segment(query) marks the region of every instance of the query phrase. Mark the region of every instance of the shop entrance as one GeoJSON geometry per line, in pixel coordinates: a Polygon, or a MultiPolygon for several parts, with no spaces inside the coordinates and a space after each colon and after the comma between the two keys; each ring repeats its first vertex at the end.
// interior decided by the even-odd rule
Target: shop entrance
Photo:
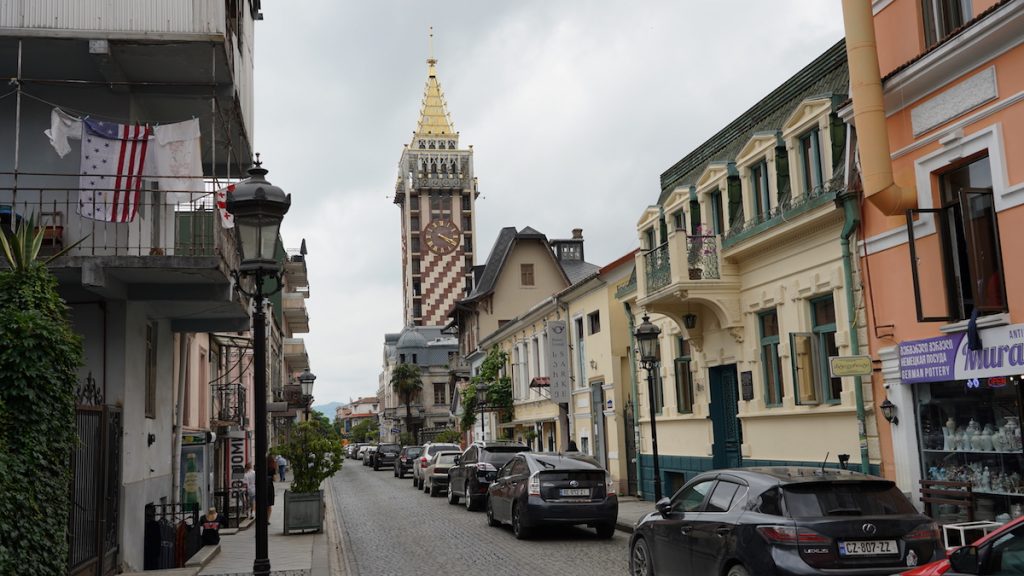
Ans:
{"type": "Polygon", "coordinates": [[[737,415],[738,411],[738,384],[736,364],[708,368],[711,397],[710,412],[713,428],[713,467],[717,469],[741,466],[741,455],[742,433],[737,415]]]}

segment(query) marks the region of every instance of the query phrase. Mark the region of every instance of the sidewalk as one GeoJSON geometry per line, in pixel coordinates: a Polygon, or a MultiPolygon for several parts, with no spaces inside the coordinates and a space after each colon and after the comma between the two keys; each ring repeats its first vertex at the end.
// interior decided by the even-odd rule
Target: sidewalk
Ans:
{"type": "MultiPolygon", "coordinates": [[[[329,524],[334,522],[329,490],[325,490],[328,511],[323,532],[317,533],[283,535],[284,491],[290,487],[291,482],[275,482],[275,505],[271,514],[268,541],[269,556],[272,576],[331,576],[331,571],[328,559],[330,547],[328,539],[329,524]]],[[[234,534],[222,535],[219,554],[199,572],[199,576],[236,576],[251,575],[255,551],[255,526],[249,521],[249,526],[234,534]]]]}
{"type": "Polygon", "coordinates": [[[653,502],[646,501],[632,496],[619,496],[618,518],[616,524],[616,529],[632,534],[634,523],[643,516],[655,510],[653,502]]]}

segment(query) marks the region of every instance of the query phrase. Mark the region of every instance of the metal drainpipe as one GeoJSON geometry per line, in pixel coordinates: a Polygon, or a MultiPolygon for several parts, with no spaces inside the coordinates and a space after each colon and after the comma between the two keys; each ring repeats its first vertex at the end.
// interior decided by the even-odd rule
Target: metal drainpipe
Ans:
{"type": "MultiPolygon", "coordinates": [[[[844,216],[844,223],[840,239],[841,245],[849,331],[850,337],[851,355],[859,355],[859,337],[855,304],[852,268],[852,255],[850,247],[850,237],[855,233],[859,226],[860,220],[856,194],[846,191],[836,196],[836,202],[841,203],[844,216]]],[[[861,457],[861,471],[866,474],[870,472],[870,466],[866,432],[866,421],[862,379],[859,375],[854,380],[854,385],[858,434],[861,457]]]]}
{"type": "Polygon", "coordinates": [[[629,431],[634,435],[635,455],[635,460],[634,465],[636,472],[638,494],[643,494],[640,435],[640,429],[639,420],[636,412],[639,406],[637,386],[637,371],[635,355],[635,346],[636,348],[634,317],[631,311],[631,306],[627,303],[623,303],[629,327],[630,339],[630,344],[628,350],[628,355],[630,364],[631,390],[633,413],[633,430],[629,431]]]}

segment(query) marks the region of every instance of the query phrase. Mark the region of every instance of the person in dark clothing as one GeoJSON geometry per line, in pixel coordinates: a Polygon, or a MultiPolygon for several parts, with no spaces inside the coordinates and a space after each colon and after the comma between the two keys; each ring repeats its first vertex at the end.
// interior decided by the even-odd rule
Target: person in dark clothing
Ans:
{"type": "Polygon", "coordinates": [[[275,459],[272,455],[268,453],[266,458],[267,482],[268,487],[267,502],[268,509],[267,512],[267,524],[270,524],[270,520],[271,514],[275,501],[274,478],[277,471],[277,464],[275,459]]]}
{"type": "Polygon", "coordinates": [[[578,448],[576,443],[574,440],[570,440],[568,444],[568,447],[567,452],[578,452],[578,448]]]}
{"type": "Polygon", "coordinates": [[[214,545],[219,544],[220,539],[219,532],[220,528],[224,526],[226,522],[224,516],[218,513],[215,507],[210,507],[207,513],[201,518],[202,536],[203,545],[214,545]]]}

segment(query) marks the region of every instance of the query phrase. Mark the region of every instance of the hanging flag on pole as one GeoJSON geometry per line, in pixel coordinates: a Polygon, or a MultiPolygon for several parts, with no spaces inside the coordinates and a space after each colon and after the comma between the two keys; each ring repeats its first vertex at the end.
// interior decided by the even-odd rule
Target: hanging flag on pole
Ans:
{"type": "Polygon", "coordinates": [[[88,119],[83,119],[84,126],[81,159],[80,193],[78,212],[81,216],[92,219],[120,223],[133,221],[139,208],[142,177],[148,142],[153,133],[149,126],[119,124],[88,119]]]}
{"type": "Polygon", "coordinates": [[[233,192],[235,188],[234,183],[225,188],[218,190],[215,194],[215,201],[217,208],[220,222],[224,228],[229,229],[234,227],[234,222],[233,215],[228,212],[226,208],[227,196],[228,192],[233,192]]]}

